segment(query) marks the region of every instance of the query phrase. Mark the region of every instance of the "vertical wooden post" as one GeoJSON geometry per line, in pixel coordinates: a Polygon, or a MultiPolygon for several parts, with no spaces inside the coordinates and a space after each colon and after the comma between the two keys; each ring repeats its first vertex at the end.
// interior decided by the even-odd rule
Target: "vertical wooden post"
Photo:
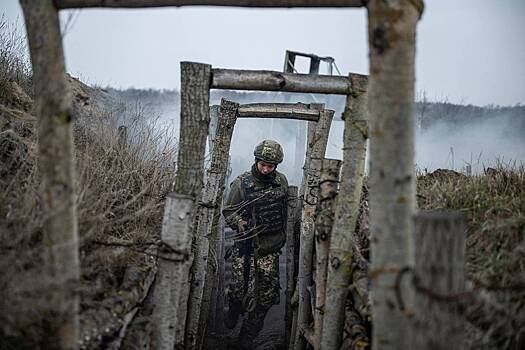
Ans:
{"type": "Polygon", "coordinates": [[[365,172],[365,160],[368,135],[368,110],[366,88],[366,80],[363,76],[363,80],[353,81],[354,94],[347,96],[345,110],[343,115],[344,121],[343,163],[340,187],[336,205],[335,219],[331,236],[324,321],[321,348],[327,350],[332,350],[341,348],[345,314],[345,307],[351,276],[351,271],[348,267],[354,258],[355,246],[354,234],[358,217],[363,183],[365,172]]]}
{"type": "Polygon", "coordinates": [[[79,279],[78,229],[74,191],[74,147],[72,137],[72,129],[71,116],[69,112],[70,102],[66,85],[62,40],[59,24],[58,12],[51,0],[34,1],[22,0],[21,3],[24,14],[33,71],[33,78],[35,93],[37,97],[38,135],[38,166],[42,181],[43,226],[44,236],[42,247],[46,252],[45,271],[48,275],[48,280],[53,281],[54,287],[42,292],[48,295],[43,296],[54,312],[45,321],[49,329],[44,347],[58,349],[76,349],[78,345],[79,327],[79,299],[73,288],[79,279]]]}
{"type": "MultiPolygon", "coordinates": [[[[211,69],[210,65],[188,62],[181,62],[181,119],[177,169],[174,187],[174,193],[195,199],[201,193],[203,181],[204,165],[204,159],[209,123],[209,88],[211,69]]],[[[163,349],[184,348],[184,342],[187,308],[187,302],[190,288],[189,281],[189,275],[192,259],[191,254],[188,259],[177,265],[173,265],[169,260],[161,259],[159,263],[159,271],[153,297],[156,301],[153,312],[156,325],[155,341],[157,348],[163,349]],[[163,281],[171,281],[168,287],[163,281]]],[[[168,225],[175,225],[176,221],[169,218],[180,216],[180,206],[166,201],[164,220],[168,225]]],[[[194,231],[196,216],[191,212],[190,224],[183,227],[179,226],[176,232],[184,244],[187,240],[186,229],[194,231]]],[[[176,228],[166,227],[163,231],[172,232],[176,228]]],[[[185,246],[173,246],[173,249],[185,248],[185,246]]],[[[189,233],[189,244],[191,245],[192,233],[189,233]]],[[[163,244],[170,245],[163,239],[163,244]]]]}
{"type": "Polygon", "coordinates": [[[307,155],[307,164],[305,168],[305,180],[302,189],[304,196],[301,225],[299,261],[298,286],[298,295],[299,299],[297,315],[297,328],[295,334],[294,345],[294,349],[304,349],[305,343],[304,333],[309,331],[308,326],[311,315],[311,295],[309,295],[308,289],[312,283],[312,268],[314,225],[313,218],[317,202],[317,196],[321,164],[321,160],[324,156],[326,150],[330,128],[333,117],[334,111],[328,110],[324,110],[321,114],[319,122],[311,124],[313,127],[313,132],[309,132],[307,155]]]}
{"type": "Polygon", "coordinates": [[[189,288],[188,274],[191,264],[192,223],[194,215],[194,197],[170,193],[166,198],[161,238],[163,244],[159,251],[159,268],[156,279],[153,295],[154,310],[153,308],[154,334],[152,349],[174,350],[176,344],[182,343],[179,337],[184,335],[183,330],[184,319],[180,319],[181,315],[186,315],[186,305],[189,288]]]}
{"type": "Polygon", "coordinates": [[[198,197],[203,187],[204,162],[206,138],[207,138],[209,125],[209,88],[211,72],[211,65],[191,62],[181,62],[181,107],[180,130],[179,146],[177,162],[177,172],[175,181],[174,192],[198,197]]]}
{"type": "Polygon", "coordinates": [[[292,325],[292,315],[291,302],[292,294],[295,288],[294,270],[295,266],[294,260],[296,247],[295,246],[295,238],[294,231],[298,190],[298,186],[288,186],[288,208],[287,212],[286,241],[286,290],[285,295],[286,299],[285,304],[285,344],[289,344],[292,325]]]}
{"type": "Polygon", "coordinates": [[[208,257],[215,252],[209,252],[211,246],[213,250],[218,234],[218,227],[228,162],[231,140],[237,117],[238,104],[223,99],[221,103],[215,141],[212,154],[211,165],[207,173],[207,181],[200,202],[195,240],[195,257],[192,268],[190,298],[188,302],[188,309],[186,331],[186,349],[201,349],[208,314],[216,267],[208,257]]]}
{"type": "Polygon", "coordinates": [[[208,147],[210,155],[211,155],[213,151],[215,138],[216,138],[217,126],[219,118],[219,110],[220,106],[218,105],[212,105],[214,106],[210,106],[210,122],[209,126],[208,143],[208,147]]]}
{"type": "MultiPolygon", "coordinates": [[[[417,279],[417,284],[439,295],[450,295],[459,294],[465,291],[465,236],[467,225],[466,217],[458,212],[435,212],[423,212],[416,215],[415,220],[415,259],[414,272],[417,279]]],[[[415,315],[413,325],[413,349],[441,350],[453,348],[458,349],[464,349],[464,317],[459,313],[459,302],[445,302],[437,300],[422,292],[416,292],[415,297],[415,315]]]]}
{"type": "Polygon", "coordinates": [[[319,187],[319,198],[315,223],[315,240],[316,262],[316,277],[315,286],[316,294],[314,318],[314,349],[321,349],[321,336],[325,311],[325,303],[327,276],[327,267],[330,244],[330,235],[334,219],[335,205],[340,175],[341,164],[341,160],[329,159],[324,158],[322,162],[319,187]]]}
{"type": "Polygon", "coordinates": [[[414,74],[416,26],[423,7],[423,1],[391,0],[387,2],[380,0],[371,0],[368,4],[370,67],[369,104],[371,118],[370,171],[371,268],[373,305],[373,348],[378,349],[404,349],[409,347],[409,315],[412,310],[412,288],[406,283],[401,288],[407,307],[404,311],[400,309],[395,297],[395,279],[400,270],[413,264],[413,215],[415,208],[414,139],[415,128],[414,93],[414,74]]]}

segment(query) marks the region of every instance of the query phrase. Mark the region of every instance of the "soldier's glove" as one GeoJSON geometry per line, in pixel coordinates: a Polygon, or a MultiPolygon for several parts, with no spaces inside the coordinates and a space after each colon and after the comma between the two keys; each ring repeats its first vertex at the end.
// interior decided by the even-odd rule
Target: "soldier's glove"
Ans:
{"type": "Polygon", "coordinates": [[[238,226],[238,232],[244,232],[246,229],[246,225],[248,224],[247,221],[245,221],[241,219],[240,219],[237,224],[238,226]]]}

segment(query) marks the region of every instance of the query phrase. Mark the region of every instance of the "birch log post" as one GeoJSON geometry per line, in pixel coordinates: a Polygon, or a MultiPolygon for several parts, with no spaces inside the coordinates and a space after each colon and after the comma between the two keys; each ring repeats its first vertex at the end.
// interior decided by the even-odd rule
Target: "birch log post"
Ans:
{"type": "Polygon", "coordinates": [[[392,0],[387,2],[380,0],[371,0],[368,5],[370,65],[369,106],[371,119],[370,170],[370,178],[371,278],[373,314],[372,344],[374,349],[403,349],[409,347],[409,317],[413,304],[412,288],[407,284],[400,286],[407,308],[402,312],[395,300],[395,279],[400,270],[413,264],[413,216],[415,209],[414,140],[415,129],[414,92],[414,74],[416,25],[423,8],[423,1],[392,0]]]}
{"type": "Polygon", "coordinates": [[[365,170],[366,145],[368,137],[368,112],[366,88],[367,79],[363,78],[352,82],[357,93],[347,96],[345,110],[343,116],[344,121],[343,150],[343,161],[340,188],[336,205],[335,219],[331,234],[324,323],[321,344],[321,349],[339,349],[341,345],[345,315],[344,311],[351,277],[351,271],[349,267],[353,259],[354,251],[356,253],[354,235],[358,216],[365,170]]]}
{"type": "Polygon", "coordinates": [[[335,200],[337,196],[338,186],[340,176],[341,160],[329,159],[324,158],[322,162],[319,187],[319,198],[315,223],[315,240],[316,262],[316,277],[315,286],[316,294],[314,320],[314,349],[320,349],[321,341],[321,334],[323,327],[323,320],[325,312],[325,303],[327,276],[327,266],[330,244],[330,235],[334,219],[335,200]]]}
{"type": "MultiPolygon", "coordinates": [[[[209,86],[211,66],[204,64],[188,62],[181,62],[181,119],[177,169],[174,187],[174,193],[195,199],[200,194],[203,185],[204,159],[209,123],[209,86]]],[[[190,290],[189,275],[192,259],[191,254],[187,259],[174,266],[171,261],[164,259],[159,260],[159,274],[153,296],[155,302],[153,313],[157,331],[154,336],[157,348],[162,349],[184,349],[184,342],[188,295],[190,290]]],[[[186,230],[194,231],[195,216],[192,210],[190,224],[183,227],[179,226],[173,235],[186,245],[188,236],[186,230]]],[[[180,215],[179,207],[167,201],[163,220],[174,226],[176,221],[168,219],[180,215]]],[[[168,236],[163,235],[162,239],[164,247],[171,247],[175,249],[185,248],[185,246],[170,245],[168,236]]],[[[176,228],[167,227],[164,231],[170,232],[176,228]]],[[[192,235],[190,232],[188,244],[191,244],[192,235]]]]}
{"type": "Polygon", "coordinates": [[[213,248],[218,236],[218,227],[228,162],[231,140],[237,117],[238,104],[222,99],[210,167],[207,173],[207,181],[199,203],[197,227],[194,247],[195,251],[195,257],[192,268],[192,278],[186,328],[186,349],[200,349],[204,335],[216,268],[215,262],[207,257],[215,254],[213,248]]]}
{"type": "Polygon", "coordinates": [[[311,297],[308,291],[312,284],[312,271],[314,224],[313,219],[317,202],[317,194],[321,164],[321,160],[324,156],[326,150],[330,128],[333,117],[334,111],[330,110],[323,110],[318,123],[308,125],[313,131],[308,133],[307,158],[305,168],[305,180],[302,189],[304,196],[303,200],[301,222],[299,264],[298,280],[297,284],[298,294],[297,326],[294,337],[294,344],[293,349],[303,350],[306,344],[305,339],[305,332],[309,332],[308,325],[311,315],[311,297]]]}
{"type": "Polygon", "coordinates": [[[21,3],[24,14],[33,72],[34,90],[37,97],[38,137],[38,167],[42,183],[41,203],[43,207],[43,228],[44,236],[42,246],[45,252],[45,273],[48,274],[47,280],[53,282],[53,287],[43,291],[46,303],[52,311],[52,315],[47,315],[45,320],[47,331],[43,348],[64,349],[76,349],[78,345],[79,327],[79,297],[73,290],[79,279],[78,228],[74,190],[74,148],[72,136],[72,127],[68,94],[66,86],[64,58],[58,13],[52,0],[32,1],[22,0],[21,3]]]}
{"type": "Polygon", "coordinates": [[[176,338],[181,336],[180,315],[185,315],[186,310],[187,292],[189,288],[188,277],[191,261],[192,226],[194,206],[194,197],[170,193],[166,198],[161,238],[163,244],[159,250],[159,267],[153,297],[154,308],[152,317],[155,323],[152,347],[156,349],[171,350],[175,348],[180,348],[180,341],[176,338]]]}
{"type": "Polygon", "coordinates": [[[297,204],[298,186],[288,186],[288,206],[287,215],[286,238],[286,288],[285,295],[286,299],[285,304],[285,344],[289,344],[292,325],[292,318],[293,316],[291,306],[292,293],[293,293],[295,287],[294,268],[295,264],[294,260],[295,254],[295,237],[294,232],[296,209],[297,204]]]}
{"type": "MultiPolygon", "coordinates": [[[[415,233],[414,238],[416,249],[414,271],[418,285],[439,295],[457,295],[465,292],[465,236],[467,225],[466,217],[461,212],[454,212],[432,211],[419,213],[415,218],[415,233]]],[[[464,318],[460,311],[460,306],[458,302],[446,302],[438,300],[429,295],[419,291],[415,296],[415,312],[412,332],[414,349],[442,350],[451,348],[458,349],[464,349],[464,318]]]]}

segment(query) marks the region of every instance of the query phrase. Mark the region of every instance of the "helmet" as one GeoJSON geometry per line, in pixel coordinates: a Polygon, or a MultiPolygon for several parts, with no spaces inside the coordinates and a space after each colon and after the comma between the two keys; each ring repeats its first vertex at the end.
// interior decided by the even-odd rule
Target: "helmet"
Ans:
{"type": "Polygon", "coordinates": [[[258,144],[255,148],[254,153],[254,157],[265,162],[276,165],[282,162],[284,156],[283,151],[281,146],[278,142],[271,140],[265,140],[258,144]]]}

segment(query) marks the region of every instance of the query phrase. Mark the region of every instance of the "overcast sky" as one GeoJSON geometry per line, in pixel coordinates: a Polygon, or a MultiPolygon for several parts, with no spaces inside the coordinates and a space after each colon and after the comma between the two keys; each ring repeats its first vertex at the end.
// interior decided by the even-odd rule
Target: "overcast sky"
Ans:
{"type": "MultiPolygon", "coordinates": [[[[208,63],[215,67],[282,70],[285,50],[290,49],[334,57],[342,74],[349,72],[368,73],[367,53],[366,12],[362,9],[249,9],[206,7],[185,7],[138,10],[93,9],[62,13],[62,25],[72,18],[65,35],[65,50],[67,70],[87,82],[106,86],[174,89],[180,86],[179,62],[186,60],[208,63]]],[[[446,100],[458,103],[482,105],[492,104],[511,105],[525,102],[525,0],[427,0],[425,13],[418,27],[416,86],[418,93],[425,91],[430,100],[446,100]]],[[[0,9],[11,21],[22,16],[17,0],[1,0],[0,9]]],[[[306,69],[305,62],[299,62],[302,70],[306,69]]]]}

